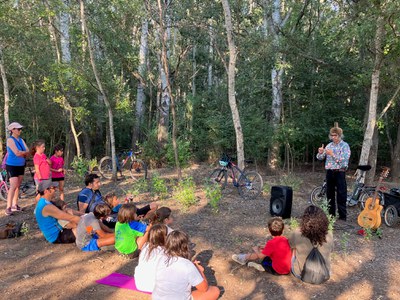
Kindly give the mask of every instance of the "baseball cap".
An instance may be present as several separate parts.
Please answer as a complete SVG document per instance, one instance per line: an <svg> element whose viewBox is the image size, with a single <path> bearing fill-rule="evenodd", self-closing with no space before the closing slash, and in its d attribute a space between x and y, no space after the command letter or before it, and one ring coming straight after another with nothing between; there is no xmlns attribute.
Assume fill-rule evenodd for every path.
<svg viewBox="0 0 400 300"><path fill-rule="evenodd" d="M13 122L9 124L7 128L8 128L9 132L10 131L16 128L23 128L23 127L20 123L16 122Z"/></svg>
<svg viewBox="0 0 400 300"><path fill-rule="evenodd" d="M52 182L49 180L44 180L46 181L41 181L38 186L38 192L40 193L44 193L45 190L53 186Z"/></svg>

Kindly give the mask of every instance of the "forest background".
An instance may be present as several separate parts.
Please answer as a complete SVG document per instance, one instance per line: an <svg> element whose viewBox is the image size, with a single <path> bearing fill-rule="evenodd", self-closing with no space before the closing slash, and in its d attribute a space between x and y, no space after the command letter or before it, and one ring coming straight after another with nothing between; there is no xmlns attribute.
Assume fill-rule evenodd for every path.
<svg viewBox="0 0 400 300"><path fill-rule="evenodd" d="M391 165L393 180L398 180L400 173L400 111L398 101L400 86L400 2L388 0L344 0L340 1L308 0L304 1L230 0L131 1L125 0L94 1L44 0L1 0L0 5L0 68L2 80L0 87L1 114L0 123L0 152L4 151L7 124L15 120L24 125L23 137L29 143L39 138L46 140L49 153L55 144L63 143L68 164L76 157L88 160L131 148L138 143L144 151L145 158L154 166L170 164L178 169L192 160L201 161L216 159L223 153L237 155L240 166L245 159L251 159L273 171L285 169L291 172L296 166L313 165L318 146L328 143L328 129L338 122L352 151L351 164Z"/></svg>

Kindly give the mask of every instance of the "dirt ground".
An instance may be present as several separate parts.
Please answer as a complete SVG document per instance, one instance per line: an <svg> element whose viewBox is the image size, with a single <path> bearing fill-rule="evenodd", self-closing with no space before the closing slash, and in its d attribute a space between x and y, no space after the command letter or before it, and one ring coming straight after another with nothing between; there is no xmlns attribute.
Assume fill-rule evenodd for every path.
<svg viewBox="0 0 400 300"><path fill-rule="evenodd" d="M400 270L399 250L400 230L399 225L392 228L382 225L383 238L373 237L370 241L357 234L357 222L358 208L349 208L349 219L346 225L334 230L335 248L332 258L332 268L333 274L327 283L317 286L303 283L292 276L275 276L260 272L248 267L239 265L231 260L231 254L250 250L253 245L263 244L268 236L266 222L270 215L269 211L270 195L266 192L256 200L242 200L234 188L228 187L220 204L220 213L213 213L202 189L202 182L213 167L206 165L193 165L184 174L194 176L197 184L199 203L184 212L172 197L165 200L154 199L148 194L141 195L137 199L139 206L154 201L173 210L176 220L173 228L187 231L196 245L196 255L205 268L208 281L221 289L221 299L360 299L400 299L400 282L397 270ZM0 225L10 221L27 221L30 229L27 235L14 239L0 240L0 299L150 299L150 296L128 290L95 284L96 280L115 272L133 275L137 260L127 260L111 250L84 254L74 245L54 245L47 243L39 230L33 215L34 199L23 199L20 203L24 211L9 218L3 214L5 202L0 203ZM324 179L323 171L315 173L296 173L297 177L303 180L301 187L294 192L292 212L292 217L299 218L308 204L310 190ZM67 181L67 190L66 199L70 206L75 207L76 195L84 185L78 182L75 176L70 176ZM133 184L128 178L116 184L103 180L102 193L113 190L122 197L124 190L128 190ZM268 187L279 183L279 176L267 176L260 171ZM174 175L171 170L159 170L161 175L172 182ZM348 181L349 187L353 180L349 177ZM285 234L290 230L286 225Z"/></svg>

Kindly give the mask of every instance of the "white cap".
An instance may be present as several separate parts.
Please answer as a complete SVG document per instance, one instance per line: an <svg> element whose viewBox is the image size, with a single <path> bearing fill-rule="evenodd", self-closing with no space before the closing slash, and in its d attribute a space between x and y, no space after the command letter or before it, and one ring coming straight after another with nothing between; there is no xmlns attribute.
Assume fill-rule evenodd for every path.
<svg viewBox="0 0 400 300"><path fill-rule="evenodd" d="M9 124L7 128L8 128L9 132L10 131L14 129L16 129L23 128L23 126L19 123L17 122L13 122Z"/></svg>

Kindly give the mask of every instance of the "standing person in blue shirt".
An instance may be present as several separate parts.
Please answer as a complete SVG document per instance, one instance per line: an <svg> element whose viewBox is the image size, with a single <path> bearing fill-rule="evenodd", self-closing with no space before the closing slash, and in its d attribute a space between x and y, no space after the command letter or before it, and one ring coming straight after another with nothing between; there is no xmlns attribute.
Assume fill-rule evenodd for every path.
<svg viewBox="0 0 400 300"><path fill-rule="evenodd" d="M336 202L338 207L339 220L346 221L347 215L346 203L347 199L347 185L345 175L348 168L349 159L351 154L350 148L348 144L342 140L343 138L343 130L335 122L335 126L331 128L329 136L332 142L330 142L325 148L323 143L318 150L317 159L322 160L326 159L325 162L327 189L327 195L329 208L329 212L332 216L336 216ZM336 201L335 198L335 188L336 190Z"/></svg>
<svg viewBox="0 0 400 300"><path fill-rule="evenodd" d="M9 216L16 212L22 211L18 204L18 199L20 186L24 177L26 158L30 152L27 146L22 138L20 137L23 126L17 122L13 122L6 127L10 132L10 136L7 140L7 150L6 169L9 175L10 179L10 186L7 197L7 206L5 212L6 215Z"/></svg>

